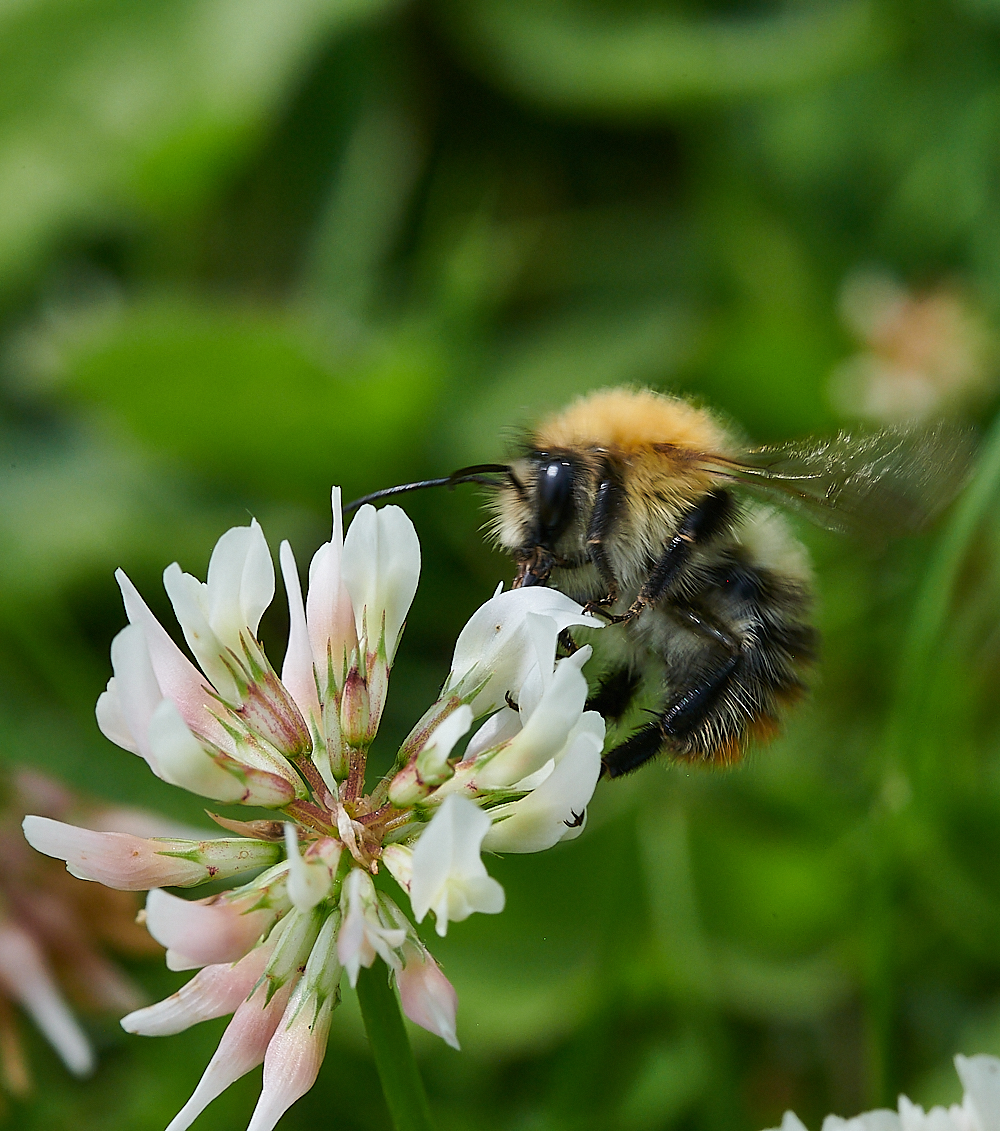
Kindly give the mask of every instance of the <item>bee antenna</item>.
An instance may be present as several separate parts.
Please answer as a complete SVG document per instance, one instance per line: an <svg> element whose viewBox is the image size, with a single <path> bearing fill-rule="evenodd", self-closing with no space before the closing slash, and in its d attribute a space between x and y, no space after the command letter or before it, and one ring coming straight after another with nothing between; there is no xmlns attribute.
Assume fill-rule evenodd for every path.
<svg viewBox="0 0 1000 1131"><path fill-rule="evenodd" d="M349 514L365 504L404 493L426 488L444 486L450 489L461 483L476 483L493 486L498 486L498 481L491 477L500 474L509 478L517 488L522 489L520 483L515 479L509 466L504 464L481 464L458 469L446 477L413 482L379 490L355 499L343 506L343 514Z"/></svg>

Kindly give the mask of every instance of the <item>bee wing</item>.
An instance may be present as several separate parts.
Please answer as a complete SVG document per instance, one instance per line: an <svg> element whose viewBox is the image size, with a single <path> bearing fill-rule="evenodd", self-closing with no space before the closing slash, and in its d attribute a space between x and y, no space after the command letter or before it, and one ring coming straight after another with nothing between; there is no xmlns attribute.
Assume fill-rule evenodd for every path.
<svg viewBox="0 0 1000 1131"><path fill-rule="evenodd" d="M721 475L743 485L751 493L796 509L826 529L890 536L920 529L952 500L965 482L973 449L971 432L941 423L926 429L892 429L856 436L843 432L831 437L753 449L734 457L712 457L710 463Z"/></svg>

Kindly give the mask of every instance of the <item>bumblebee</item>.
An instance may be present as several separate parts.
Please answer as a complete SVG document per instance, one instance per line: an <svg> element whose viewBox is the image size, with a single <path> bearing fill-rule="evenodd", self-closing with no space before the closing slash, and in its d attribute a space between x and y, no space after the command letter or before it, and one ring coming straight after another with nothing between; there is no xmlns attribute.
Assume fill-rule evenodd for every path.
<svg viewBox="0 0 1000 1131"><path fill-rule="evenodd" d="M471 482L488 485L492 536L517 562L514 586L553 585L617 627L599 633L608 667L589 705L613 722L623 719L641 691L653 701L646 722L603 755L606 776L622 777L662 752L680 760L729 765L740 759L751 741L773 737L785 708L803 696L818 637L811 622L812 582L807 553L772 504L782 501L832 529L863 528L882 535L919 528L957 492L967 464L967 440L956 430L883 431L855 439L847 435L762 449L741 447L712 413L682 399L647 390L611 389L585 396L532 430L513 462L463 468L447 478L389 488L350 505L421 487Z"/></svg>

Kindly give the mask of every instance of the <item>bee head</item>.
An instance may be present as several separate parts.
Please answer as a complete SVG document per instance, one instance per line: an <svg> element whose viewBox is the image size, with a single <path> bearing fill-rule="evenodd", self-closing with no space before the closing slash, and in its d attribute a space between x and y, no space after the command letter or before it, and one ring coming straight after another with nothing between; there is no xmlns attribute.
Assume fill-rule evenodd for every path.
<svg viewBox="0 0 1000 1131"><path fill-rule="evenodd" d="M585 517L589 512L588 500L592 492L592 470L574 453L564 449L539 450L535 448L513 463L505 480L498 485L490 505L494 512L493 532L500 546L512 554L518 564L514 587L545 584L553 568L577 565L585 560Z"/></svg>

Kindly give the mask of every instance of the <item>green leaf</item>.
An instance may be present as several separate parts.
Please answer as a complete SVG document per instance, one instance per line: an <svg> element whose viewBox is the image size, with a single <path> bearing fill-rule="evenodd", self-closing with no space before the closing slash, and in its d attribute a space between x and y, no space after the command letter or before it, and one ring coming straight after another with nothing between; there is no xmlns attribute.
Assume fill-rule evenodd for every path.
<svg viewBox="0 0 1000 1131"><path fill-rule="evenodd" d="M105 221L109 211L130 214L138 207L170 207L191 197L231 163L285 95L307 59L331 33L391 4L392 0L47 0L6 5L0 15L0 287L40 261L61 229Z"/></svg>
<svg viewBox="0 0 1000 1131"><path fill-rule="evenodd" d="M654 116L694 100L745 97L816 83L870 62L885 48L887 37L869 0L845 0L783 10L773 15L735 19L685 20L674 13L645 9L625 17L618 6L599 7L539 0L466 0L442 4L442 17L461 47L490 77L523 96L560 109L621 116Z"/></svg>

